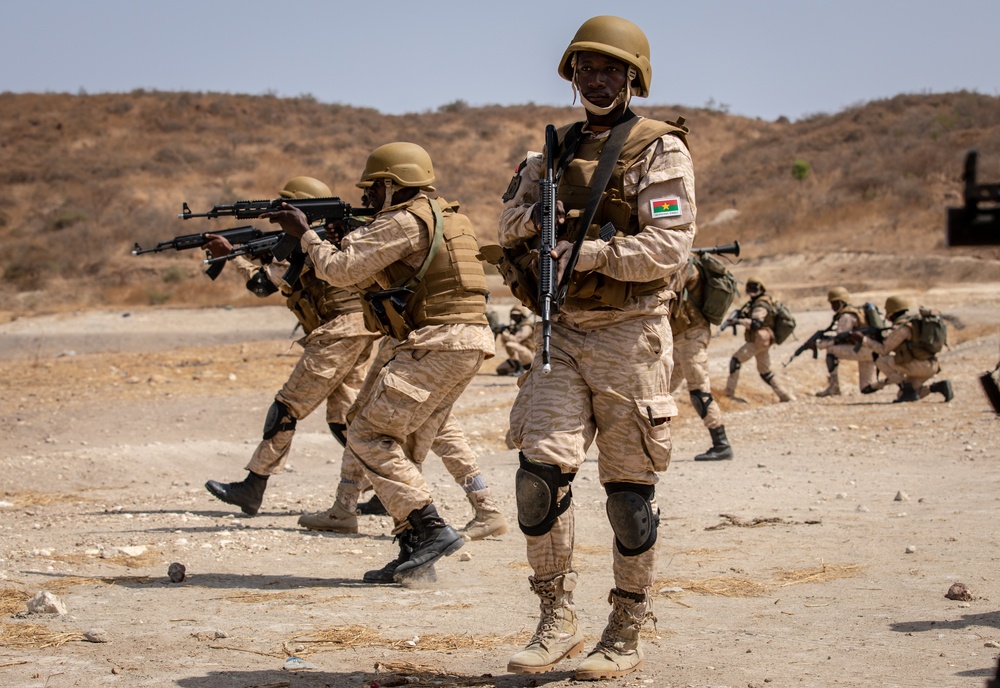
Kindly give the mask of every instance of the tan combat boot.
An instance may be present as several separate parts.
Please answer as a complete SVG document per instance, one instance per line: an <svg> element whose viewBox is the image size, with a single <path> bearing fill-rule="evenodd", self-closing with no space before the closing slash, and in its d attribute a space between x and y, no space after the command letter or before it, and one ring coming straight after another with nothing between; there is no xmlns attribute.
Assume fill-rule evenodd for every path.
<svg viewBox="0 0 1000 688"><path fill-rule="evenodd" d="M788 392L781 386L773 372L761 377L773 390L778 397L780 402L787 402L796 401L796 397L792 393Z"/></svg>
<svg viewBox="0 0 1000 688"><path fill-rule="evenodd" d="M583 635L578 628L575 609L572 603L572 592L577 582L577 573L572 571L548 581L540 582L533 576L529 578L532 591L539 596L541 615L535 633L524 650L517 653L508 661L507 672L518 674L542 673L551 669L562 659L571 658L582 652L584 645Z"/></svg>
<svg viewBox="0 0 1000 688"><path fill-rule="evenodd" d="M358 517L356 511L350 510L338 501L327 511L301 515L298 520L298 525L311 530L336 532L346 534L358 534Z"/></svg>
<svg viewBox="0 0 1000 688"><path fill-rule="evenodd" d="M473 519L469 521L461 531L462 536L467 540L481 540L489 536L498 536L507 533L509 528L505 518L492 498L490 487L466 494L475 512Z"/></svg>
<svg viewBox="0 0 1000 688"><path fill-rule="evenodd" d="M621 677L639 669L643 666L644 658L639 642L639 635L642 624L648 619L656 620L651 611L651 604L647 594L633 593L614 588L609 595L609 602L613 605L607 624L597 645L580 664L575 673L575 680L594 680Z"/></svg>
<svg viewBox="0 0 1000 688"><path fill-rule="evenodd" d="M842 394L839 386L839 376L831 374L828 380L828 386L823 390L816 393L816 397L821 397L838 396Z"/></svg>

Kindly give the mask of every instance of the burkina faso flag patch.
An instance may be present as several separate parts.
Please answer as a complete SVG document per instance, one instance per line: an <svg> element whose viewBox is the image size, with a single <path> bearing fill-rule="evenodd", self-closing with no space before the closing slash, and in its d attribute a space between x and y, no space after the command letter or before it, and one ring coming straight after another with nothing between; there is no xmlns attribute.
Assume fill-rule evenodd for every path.
<svg viewBox="0 0 1000 688"><path fill-rule="evenodd" d="M681 216L682 213L680 205L680 199L677 197L667 197L650 201L651 211L652 218L673 217Z"/></svg>

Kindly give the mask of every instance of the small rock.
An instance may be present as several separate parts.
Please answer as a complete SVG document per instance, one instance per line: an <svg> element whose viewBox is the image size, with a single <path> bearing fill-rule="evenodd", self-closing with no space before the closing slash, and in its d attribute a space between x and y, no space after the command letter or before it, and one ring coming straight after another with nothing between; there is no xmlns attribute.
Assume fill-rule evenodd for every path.
<svg viewBox="0 0 1000 688"><path fill-rule="evenodd" d="M54 613L60 615L64 615L68 612L65 604L56 596L51 593L45 591L41 591L28 601L27 606L28 613Z"/></svg>
<svg viewBox="0 0 1000 688"><path fill-rule="evenodd" d="M992 648L995 649L1000 648L1000 643L999 643L995 641L988 641L984 643L984 647L988 648Z"/></svg>
<svg viewBox="0 0 1000 688"><path fill-rule="evenodd" d="M965 584L960 582L956 582L950 586L945 596L948 599L962 601L969 601L973 599L972 595Z"/></svg>
<svg viewBox="0 0 1000 688"><path fill-rule="evenodd" d="M110 637L106 631L102 629L92 629L84 632L84 639L89 642L96 643L106 643L110 642Z"/></svg>
<svg viewBox="0 0 1000 688"><path fill-rule="evenodd" d="M183 564L176 562L169 564L168 571L168 576L171 582L176 583L182 582L186 576L186 568Z"/></svg>
<svg viewBox="0 0 1000 688"><path fill-rule="evenodd" d="M139 546L129 546L121 547L117 548L119 552L127 556L132 557L137 557L142 555L147 551L147 547L141 545Z"/></svg>
<svg viewBox="0 0 1000 688"><path fill-rule="evenodd" d="M657 591L661 594L674 594L683 592L683 588L679 587L666 587Z"/></svg>
<svg viewBox="0 0 1000 688"><path fill-rule="evenodd" d="M909 496L905 493L901 491L898 491L893 500L899 502L904 501L909 501Z"/></svg>
<svg viewBox="0 0 1000 688"><path fill-rule="evenodd" d="M283 664L282 669L288 671L293 671L309 669L315 669L316 665L313 664L294 656L289 656Z"/></svg>
<svg viewBox="0 0 1000 688"><path fill-rule="evenodd" d="M867 506L863 504L859 504L856 509L856 511L861 512L869 512L870 510Z"/></svg>
<svg viewBox="0 0 1000 688"><path fill-rule="evenodd" d="M459 561L463 562L467 562L472 560L472 556L471 553L467 552L462 552L459 557Z"/></svg>
<svg viewBox="0 0 1000 688"><path fill-rule="evenodd" d="M836 500L837 499L846 499L849 495L845 492L840 492L835 495Z"/></svg>
<svg viewBox="0 0 1000 688"><path fill-rule="evenodd" d="M905 553L910 554L915 553L917 550L916 546L912 545L910 545L905 548Z"/></svg>

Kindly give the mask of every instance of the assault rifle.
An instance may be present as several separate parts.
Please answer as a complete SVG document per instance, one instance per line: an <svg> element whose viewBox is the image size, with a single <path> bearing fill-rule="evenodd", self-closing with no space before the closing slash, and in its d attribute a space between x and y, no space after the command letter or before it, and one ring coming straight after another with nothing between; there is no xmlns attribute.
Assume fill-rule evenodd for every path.
<svg viewBox="0 0 1000 688"><path fill-rule="evenodd" d="M947 242L949 246L969 246L1000 245L1000 183L984 184L977 183L976 178L977 150L968 150L966 158L963 179L964 183L964 207L947 209Z"/></svg>
<svg viewBox="0 0 1000 688"><path fill-rule="evenodd" d="M817 331L806 340L803 344L799 346L788 360L782 366L787 367L794 359L806 351L811 349L814 359L818 359L818 344L820 340L834 338L830 336L835 327L835 323L831 323L831 325L825 329ZM851 333L842 333L846 335Z"/></svg>
<svg viewBox="0 0 1000 688"><path fill-rule="evenodd" d="M541 347L542 373L547 374L551 373L550 348L552 323L551 318L553 305L557 297L557 261L552 257L551 252L556 242L556 201L555 158L557 143L556 128L550 124L545 129L545 140L546 154L544 175L539 181L541 212L541 224L538 262L538 294L539 312L542 328ZM566 269L572 272L572 265Z"/></svg>
<svg viewBox="0 0 1000 688"><path fill-rule="evenodd" d="M157 253L169 250L180 251L204 247L211 240L205 237L208 233L223 237L235 246L241 247L253 241L266 240L281 240L282 230L265 232L255 227L248 225L225 230L177 236L170 240L159 242L155 247L144 249L136 242L132 251L132 255L141 255L149 253ZM206 270L206 274L214 281L224 268L224 262L214 263Z"/></svg>
<svg viewBox="0 0 1000 688"><path fill-rule="evenodd" d="M354 208L337 197L320 198L296 199L279 198L272 200L239 201L229 205L217 205L205 213L193 213L185 201L181 212L178 216L182 219L205 218L209 219L230 216L240 219L255 219L266 213L280 210L283 203L303 211L310 224L322 221L326 226L361 216L372 216L377 211L373 208ZM278 260L285 260L299 247L299 239L287 234L282 241L277 243L272 251L273 257Z"/></svg>
<svg viewBox="0 0 1000 688"><path fill-rule="evenodd" d="M711 247L701 248L692 248L690 252L697 255L708 254L716 254L720 255L727 254L739 257L740 253L740 245L738 241L728 244Z"/></svg>
<svg viewBox="0 0 1000 688"><path fill-rule="evenodd" d="M731 327L734 337L737 333L738 320L742 317L742 309L734 309L719 326L719 330L716 336Z"/></svg>

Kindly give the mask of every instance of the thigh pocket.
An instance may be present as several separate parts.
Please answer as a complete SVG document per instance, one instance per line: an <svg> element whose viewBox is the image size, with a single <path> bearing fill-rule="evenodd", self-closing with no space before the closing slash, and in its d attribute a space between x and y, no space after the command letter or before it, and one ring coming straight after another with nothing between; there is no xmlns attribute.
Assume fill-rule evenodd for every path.
<svg viewBox="0 0 1000 688"><path fill-rule="evenodd" d="M638 424L642 433L643 451L650 461L654 471L660 472L666 470L670 460L672 447L670 429L670 418L677 415L677 409L671 397L657 396L652 398L636 400L636 411L638 415Z"/></svg>
<svg viewBox="0 0 1000 688"><path fill-rule="evenodd" d="M429 397L428 391L414 385L391 372L387 372L378 384L376 393L362 413L369 422L390 436L404 437L414 431L414 417L419 408Z"/></svg>

